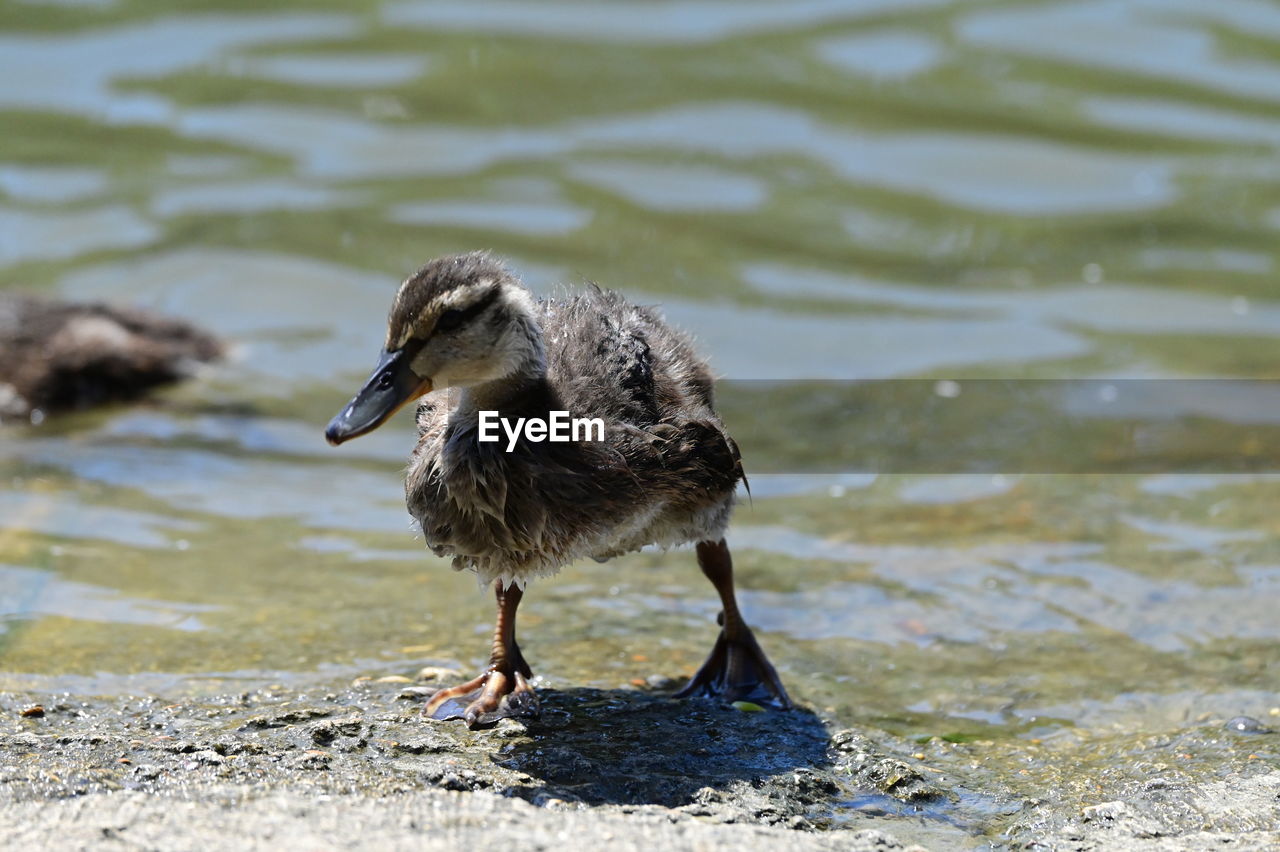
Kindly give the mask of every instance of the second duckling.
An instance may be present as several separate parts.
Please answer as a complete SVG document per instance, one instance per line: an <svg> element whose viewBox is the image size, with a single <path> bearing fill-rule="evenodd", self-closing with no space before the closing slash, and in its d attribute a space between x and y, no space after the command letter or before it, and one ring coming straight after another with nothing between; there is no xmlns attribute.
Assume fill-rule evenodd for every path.
<svg viewBox="0 0 1280 852"><path fill-rule="evenodd" d="M217 339L185 322L141 310L90 303L62 302L12 294L0 294L0 420L36 421L51 412L86 408L112 401L132 399L157 386L178 380L191 371L192 365L220 358L225 349Z"/></svg>

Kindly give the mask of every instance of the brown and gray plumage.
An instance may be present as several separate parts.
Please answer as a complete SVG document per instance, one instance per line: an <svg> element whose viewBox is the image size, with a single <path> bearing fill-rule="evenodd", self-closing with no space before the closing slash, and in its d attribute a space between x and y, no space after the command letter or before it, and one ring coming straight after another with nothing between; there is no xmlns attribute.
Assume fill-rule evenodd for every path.
<svg viewBox="0 0 1280 852"><path fill-rule="evenodd" d="M402 285L392 307L382 359L364 388L330 424L325 435L335 444L375 429L404 403L439 389L417 407L419 438L406 475L406 499L429 547L496 588L500 613L489 667L474 681L436 694L425 709L436 718L464 718L468 724L537 711L528 669L514 637L514 614L527 583L583 556L603 560L650 545L697 544L699 564L722 595L724 628L711 658L683 693L749 699L787 707L785 690L739 614L733 594L731 563L723 538L742 471L738 448L713 410L711 374L690 343L651 310L631 305L621 295L593 288L571 298L537 301L501 263L482 252L432 260ZM505 434L499 442L478 441L479 412L487 409L511 421L565 411L573 418L600 418L604 423L604 441L549 442L520 439L510 452Z"/></svg>
<svg viewBox="0 0 1280 852"><path fill-rule="evenodd" d="M187 374L194 363L213 360L223 353L218 340L186 323L139 310L112 307L100 304L65 303L24 296L0 294L0 419L31 419L47 413L84 408L112 401L136 398L156 386L177 380Z"/></svg>

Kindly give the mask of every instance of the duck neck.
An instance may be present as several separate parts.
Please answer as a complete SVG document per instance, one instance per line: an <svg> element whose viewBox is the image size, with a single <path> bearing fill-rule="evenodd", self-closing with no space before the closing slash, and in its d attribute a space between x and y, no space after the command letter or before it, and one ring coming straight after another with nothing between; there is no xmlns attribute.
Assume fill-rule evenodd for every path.
<svg viewBox="0 0 1280 852"><path fill-rule="evenodd" d="M545 383L545 371L513 374L461 389L461 394L458 412L469 414L482 410L493 410L502 411L514 408L519 401L534 395Z"/></svg>
<svg viewBox="0 0 1280 852"><path fill-rule="evenodd" d="M546 376L546 359L542 331L532 317L528 317L518 326L518 344L511 348L519 354L511 360L515 363L512 369L502 376L462 388L459 411L468 413L480 410L501 410L512 407L520 400L537 394L538 390L545 386Z"/></svg>

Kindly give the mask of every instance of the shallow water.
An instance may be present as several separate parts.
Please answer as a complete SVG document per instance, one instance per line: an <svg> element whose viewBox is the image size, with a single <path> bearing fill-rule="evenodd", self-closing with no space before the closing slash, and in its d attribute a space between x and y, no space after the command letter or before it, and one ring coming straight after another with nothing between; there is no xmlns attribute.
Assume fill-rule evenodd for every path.
<svg viewBox="0 0 1280 852"><path fill-rule="evenodd" d="M1252 0L993 2L422 3L278 4L270 15L224 0L181 14L146 0L23 2L0 8L0 286L143 304L192 318L235 342L234 359L145 407L74 416L0 435L0 688L101 694L337 681L482 662L490 620L489 598L415 541L401 499L401 467L413 439L407 418L335 451L320 432L371 365L394 284L429 255L486 246L508 256L540 293L591 278L658 305L698 338L728 380L990 379L1276 377L1280 314L1274 283L1280 212L1280 10ZM1014 430L1025 405L932 410L926 437L902 411L864 394L853 409L741 382L725 397L729 426L743 434L753 489L732 533L746 609L796 697L847 724L988 744L977 778L1013 796L1055 786L1054 766L1104 771L1100 738L1172 731L1246 714L1267 718L1277 703L1280 483L1263 451L1276 432L1267 397L1215 395L1172 418L1206 440L1168 439L1167 414L1128 397L1079 440L1088 466L1043 465L1016 451L974 468L944 464L949 455L990 460L988 430L1011 448L1079 409L1068 395ZM533 589L521 614L526 650L548 686L617 686L648 675L689 673L711 644L716 606L687 551L575 566ZM955 832L996 835L1003 811L976 795L949 808ZM824 466L827 445L872 446L870 469ZM1107 441L1121 441L1142 460L1108 476ZM1058 750L1022 765L1031 740Z"/></svg>

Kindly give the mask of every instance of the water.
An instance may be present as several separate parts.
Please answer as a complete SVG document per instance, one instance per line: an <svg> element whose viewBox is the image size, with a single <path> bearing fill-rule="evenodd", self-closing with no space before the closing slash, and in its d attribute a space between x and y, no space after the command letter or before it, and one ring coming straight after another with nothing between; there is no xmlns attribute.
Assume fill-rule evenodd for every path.
<svg viewBox="0 0 1280 852"><path fill-rule="evenodd" d="M152 405L64 418L0 436L0 687L104 694L238 689L242 684L331 682L483 661L490 600L414 541L401 499L401 466L413 439L407 417L336 451L320 432L372 363L394 284L430 255L484 246L506 255L540 293L589 278L623 290L694 332L726 379L1275 378L1280 345L1280 304L1274 286L1280 216L1280 10L1257 0L970 2L423 3L277 4L269 15L228 0L180 14L166 4L18 2L0 10L0 285L61 295L135 302L191 318L234 341L234 358ZM1054 789L1056 766L1091 767L1101 738L1163 732L1273 709L1278 637L1280 481L1264 473L1229 475L1201 448L1155 443L1141 474L1048 476L1011 468L966 475L811 473L823 451L788 434L849 442L910 429L873 405L811 434L782 394L728 409L730 427L754 435L747 461L755 492L732 531L747 610L794 695L846 725L878 726L901 736L983 742L989 781L1014 795ZM533 589L521 614L527 653L549 686L616 686L653 673L689 673L711 645L715 605L688 552L578 565ZM1207 403L1187 410L1234 441L1270 439L1272 417L1234 418ZM982 432L981 411L932 430L932 449ZM974 806L957 824L996 833L999 817ZM1141 445L1143 412L1128 407L1120 424ZM1033 741L1053 753L1020 764Z"/></svg>

